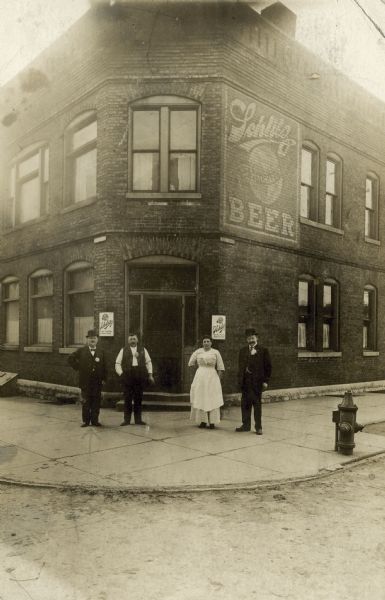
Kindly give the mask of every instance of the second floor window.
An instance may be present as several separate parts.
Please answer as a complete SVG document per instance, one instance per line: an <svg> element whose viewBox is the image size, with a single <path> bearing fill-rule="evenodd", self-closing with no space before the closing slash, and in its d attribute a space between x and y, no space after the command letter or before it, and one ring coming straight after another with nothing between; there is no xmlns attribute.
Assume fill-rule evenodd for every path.
<svg viewBox="0 0 385 600"><path fill-rule="evenodd" d="M300 213L301 217L313 220L316 220L316 152L310 148L303 147L301 154L301 186Z"/></svg>
<svg viewBox="0 0 385 600"><path fill-rule="evenodd" d="M5 222L6 227L12 227L23 224L38 218L46 214L48 207L49 152L48 147L41 147L28 153L23 152L23 157L13 163L10 171L9 196L8 205L6 209Z"/></svg>
<svg viewBox="0 0 385 600"><path fill-rule="evenodd" d="M66 191L65 204L70 205L96 198L97 156L97 124L95 112L91 111L81 115L71 123L66 132Z"/></svg>
<svg viewBox="0 0 385 600"><path fill-rule="evenodd" d="M378 239L378 181L376 177L372 176L368 176L366 179L365 210L365 237L376 240Z"/></svg>
<svg viewBox="0 0 385 600"><path fill-rule="evenodd" d="M140 192L192 192L197 190L198 184L198 104L187 99L176 97L154 97L136 102L132 105L132 190Z"/></svg>
<svg viewBox="0 0 385 600"><path fill-rule="evenodd" d="M340 201L340 181L341 177L340 172L340 162L329 158L326 161L326 184L325 207L325 224L334 227L340 227L341 221L340 212L341 214Z"/></svg>

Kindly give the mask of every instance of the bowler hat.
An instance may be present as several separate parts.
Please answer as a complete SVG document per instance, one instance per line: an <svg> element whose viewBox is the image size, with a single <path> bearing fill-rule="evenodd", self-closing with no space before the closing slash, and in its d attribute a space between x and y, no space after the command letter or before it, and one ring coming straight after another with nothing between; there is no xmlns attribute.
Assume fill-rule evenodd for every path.
<svg viewBox="0 0 385 600"><path fill-rule="evenodd" d="M88 330L86 337L88 338L89 337L98 337L98 333L95 329L92 329Z"/></svg>
<svg viewBox="0 0 385 600"><path fill-rule="evenodd" d="M256 329L252 327L248 328L246 328L245 332L245 336L254 336L252 335L258 336L258 333Z"/></svg>

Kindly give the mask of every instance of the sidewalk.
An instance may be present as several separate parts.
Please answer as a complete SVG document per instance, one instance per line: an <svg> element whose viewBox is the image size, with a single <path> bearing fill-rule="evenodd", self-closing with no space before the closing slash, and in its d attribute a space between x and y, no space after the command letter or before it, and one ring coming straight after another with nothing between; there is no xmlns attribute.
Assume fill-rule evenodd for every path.
<svg viewBox="0 0 385 600"><path fill-rule="evenodd" d="M146 412L142 415L148 426L119 427L123 414L111 409L102 409L100 417L103 428L81 428L80 407L76 405L55 405L23 397L0 398L0 480L27 484L131 490L196 489L261 485L267 482L309 477L340 468L343 464L381 452L385 452L385 437L363 432L355 435L356 446L352 457L334 452L334 425L332 421L332 411L342 399L330 396L263 405L263 436L256 436L254 432L236 433L234 428L240 424L240 407L225 409L220 426L215 430L201 430L192 423L187 412ZM358 407L357 420L363 424L385 421L385 393L371 393L353 397Z"/></svg>

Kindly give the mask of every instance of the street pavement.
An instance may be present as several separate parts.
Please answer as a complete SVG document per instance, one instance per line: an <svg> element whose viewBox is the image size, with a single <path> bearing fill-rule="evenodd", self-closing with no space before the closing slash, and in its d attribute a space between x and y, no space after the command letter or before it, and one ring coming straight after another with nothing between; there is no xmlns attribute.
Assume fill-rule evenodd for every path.
<svg viewBox="0 0 385 600"><path fill-rule="evenodd" d="M263 404L263 436L258 436L253 432L236 433L235 429L240 423L240 407L224 408L222 422L215 430L199 429L189 418L189 412L143 412L143 418L148 425L120 427L123 414L111 409L102 409L100 419L103 427L80 428L81 410L79 405L58 405L24 397L0 398L0 481L60 487L145 491L205 489L260 486L287 480L309 478L336 470L353 461L385 452L385 436L362 432L355 435L356 446L352 456L345 456L334 451L335 426L332 422L332 412L341 400L341 396L336 395L267 404ZM358 406L357 421L363 424L385 421L385 393L369 393L354 396L354 402Z"/></svg>

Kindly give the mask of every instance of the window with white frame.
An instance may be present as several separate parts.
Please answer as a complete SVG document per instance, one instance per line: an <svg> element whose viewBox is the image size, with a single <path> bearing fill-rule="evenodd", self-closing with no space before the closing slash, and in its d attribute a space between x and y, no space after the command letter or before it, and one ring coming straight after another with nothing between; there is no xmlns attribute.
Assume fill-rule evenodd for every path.
<svg viewBox="0 0 385 600"><path fill-rule="evenodd" d="M376 306L377 302L376 295L376 289L372 286L368 285L364 287L363 300L363 350L376 350L376 332L377 328L376 317Z"/></svg>
<svg viewBox="0 0 385 600"><path fill-rule="evenodd" d="M341 161L333 157L328 157L326 161L326 183L325 206L325 224L337 228L341 227Z"/></svg>
<svg viewBox="0 0 385 600"><path fill-rule="evenodd" d="M30 322L29 333L29 343L35 345L52 345L53 335L53 277L51 271L41 269L30 276L29 283L29 296L30 300L29 311Z"/></svg>
<svg viewBox="0 0 385 600"><path fill-rule="evenodd" d="M83 262L73 263L66 271L65 284L65 339L66 345L77 345L85 343L86 335L88 330L94 328L94 269L89 263Z"/></svg>
<svg viewBox="0 0 385 600"><path fill-rule="evenodd" d="M180 97L166 96L158 96L137 101L131 105L132 126L131 149L131 176L133 192L161 192L165 193L182 192L193 192L198 190L199 168L198 145L199 105L194 101Z"/></svg>
<svg viewBox="0 0 385 600"><path fill-rule="evenodd" d="M318 154L315 148L308 146L303 146L301 153L301 186L300 209L300 216L308 219L315 220L317 219L317 167L317 160Z"/></svg>
<svg viewBox="0 0 385 600"><path fill-rule="evenodd" d="M365 237L375 240L378 240L378 233L379 229L378 224L378 178L374 175L371 174L366 177L365 212Z"/></svg>
<svg viewBox="0 0 385 600"><path fill-rule="evenodd" d="M301 350L310 350L314 349L315 323L315 311L314 296L315 290L314 281L311 276L302 276L299 281L298 286L298 348Z"/></svg>
<svg viewBox="0 0 385 600"><path fill-rule="evenodd" d="M89 111L77 117L67 128L65 136L66 154L66 184L65 205L71 205L90 200L96 198L97 190L97 126L96 113L93 111Z"/></svg>
<svg viewBox="0 0 385 600"><path fill-rule="evenodd" d="M6 344L17 346L19 345L19 280L14 277L7 277L2 282L2 299L4 319L4 340Z"/></svg>
<svg viewBox="0 0 385 600"><path fill-rule="evenodd" d="M23 152L11 165L10 171L9 192L8 201L5 212L5 224L6 228L17 226L36 219L46 214L48 207L49 156L49 151L46 145L35 146L27 150L23 150Z"/></svg>

